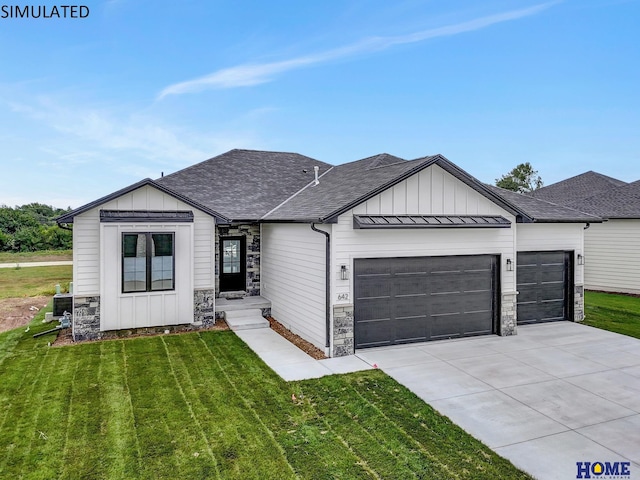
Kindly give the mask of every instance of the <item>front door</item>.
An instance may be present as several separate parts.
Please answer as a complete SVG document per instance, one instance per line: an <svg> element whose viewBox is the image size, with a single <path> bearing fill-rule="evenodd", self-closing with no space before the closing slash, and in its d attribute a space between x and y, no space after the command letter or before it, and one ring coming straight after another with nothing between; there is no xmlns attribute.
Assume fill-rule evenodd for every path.
<svg viewBox="0 0 640 480"><path fill-rule="evenodd" d="M233 291L244 291L246 288L246 239L243 235L236 237L222 237L220 240L220 292Z"/></svg>

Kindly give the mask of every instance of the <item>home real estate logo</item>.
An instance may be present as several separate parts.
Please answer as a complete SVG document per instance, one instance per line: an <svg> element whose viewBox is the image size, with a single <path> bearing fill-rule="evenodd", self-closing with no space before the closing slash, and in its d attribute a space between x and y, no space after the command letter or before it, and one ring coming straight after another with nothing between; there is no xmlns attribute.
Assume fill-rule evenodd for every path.
<svg viewBox="0 0 640 480"><path fill-rule="evenodd" d="M576 462L577 472L576 479L582 479L615 480L631 479L630 462L603 462L597 461L595 462Z"/></svg>
<svg viewBox="0 0 640 480"><path fill-rule="evenodd" d="M0 5L0 19L61 19L65 18L80 19L88 17L90 12L89 7L85 5Z"/></svg>

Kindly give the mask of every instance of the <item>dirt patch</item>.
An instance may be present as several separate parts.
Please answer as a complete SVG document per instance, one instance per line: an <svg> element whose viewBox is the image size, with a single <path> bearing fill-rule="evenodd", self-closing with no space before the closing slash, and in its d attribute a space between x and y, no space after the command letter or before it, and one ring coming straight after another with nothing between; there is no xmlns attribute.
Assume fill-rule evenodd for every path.
<svg viewBox="0 0 640 480"><path fill-rule="evenodd" d="M309 342L287 329L275 319L271 317L267 317L270 323L271 328L279 334L316 360L321 360L327 358L322 351Z"/></svg>
<svg viewBox="0 0 640 480"><path fill-rule="evenodd" d="M45 307L51 297L39 296L37 297L9 298L5 299L0 299L0 332L2 332L27 325L43 307Z"/></svg>

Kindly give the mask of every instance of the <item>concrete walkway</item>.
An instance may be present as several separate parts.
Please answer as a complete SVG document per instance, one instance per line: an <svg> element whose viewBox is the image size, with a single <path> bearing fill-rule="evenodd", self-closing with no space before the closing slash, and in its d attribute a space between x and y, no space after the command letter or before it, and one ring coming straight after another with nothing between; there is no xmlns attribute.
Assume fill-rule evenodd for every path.
<svg viewBox="0 0 640 480"><path fill-rule="evenodd" d="M518 336L508 337L493 336L360 350L355 355L369 364L376 363L381 369L495 451L538 479L576 479L578 462L630 462L631 476L615 476L615 478L640 479L640 340L571 322L570 321L518 327Z"/></svg>
<svg viewBox="0 0 640 480"><path fill-rule="evenodd" d="M35 267L58 266L71 265L74 263L71 261L47 261L45 262L29 262L19 263L21 262L15 263L0 263L0 268L16 268Z"/></svg>
<svg viewBox="0 0 640 480"><path fill-rule="evenodd" d="M260 328L256 329L235 330L236 334L272 369L286 381L291 381L322 377L326 375L347 373L364 370L371 369L371 365L353 355L346 357L315 360L270 328Z"/></svg>

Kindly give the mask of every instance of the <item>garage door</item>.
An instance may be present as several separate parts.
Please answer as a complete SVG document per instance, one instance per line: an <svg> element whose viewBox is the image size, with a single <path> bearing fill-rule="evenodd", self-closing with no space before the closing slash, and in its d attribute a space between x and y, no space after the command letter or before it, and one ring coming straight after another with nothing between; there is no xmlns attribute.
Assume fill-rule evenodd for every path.
<svg viewBox="0 0 640 480"><path fill-rule="evenodd" d="M552 252L518 252L517 257L517 289L519 293L517 299L517 316L518 324L527 324L554 321L568 320L570 312L569 290L572 252L554 251Z"/></svg>
<svg viewBox="0 0 640 480"><path fill-rule="evenodd" d="M354 260L355 316L355 348L362 348L494 333L496 324L497 284L496 257L490 255L475 256L421 257L361 259Z"/></svg>

